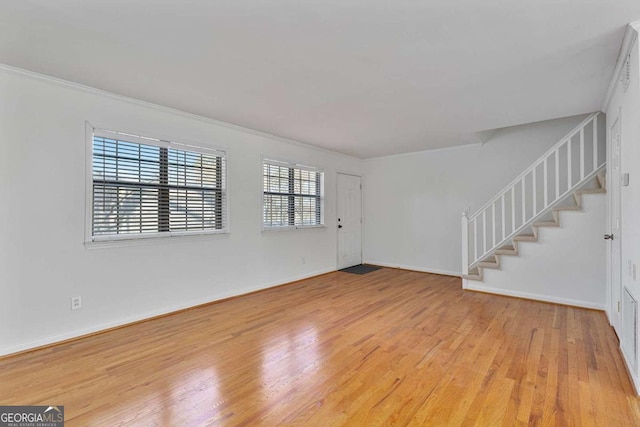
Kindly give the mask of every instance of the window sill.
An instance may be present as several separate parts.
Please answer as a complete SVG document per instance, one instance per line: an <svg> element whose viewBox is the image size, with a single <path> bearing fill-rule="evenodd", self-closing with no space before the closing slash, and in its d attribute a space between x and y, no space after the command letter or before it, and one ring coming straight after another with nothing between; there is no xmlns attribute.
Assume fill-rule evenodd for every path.
<svg viewBox="0 0 640 427"><path fill-rule="evenodd" d="M327 228L326 225L319 225L315 226L294 226L272 227L263 227L262 230L263 233L282 232L290 231L311 230L323 230Z"/></svg>
<svg viewBox="0 0 640 427"><path fill-rule="evenodd" d="M196 233L194 234L179 234L159 236L151 236L124 238L109 239L90 241L84 242L85 248L90 249L109 248L135 246L174 243L172 242L185 242L228 238L230 234L228 230L224 232Z"/></svg>

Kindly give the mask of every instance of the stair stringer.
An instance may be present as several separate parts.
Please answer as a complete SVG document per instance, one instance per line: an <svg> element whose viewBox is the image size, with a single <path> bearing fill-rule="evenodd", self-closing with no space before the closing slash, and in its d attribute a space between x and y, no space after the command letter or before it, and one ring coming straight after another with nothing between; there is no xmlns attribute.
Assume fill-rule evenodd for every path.
<svg viewBox="0 0 640 427"><path fill-rule="evenodd" d="M502 256L518 256L519 252L518 249L520 244L524 242L537 242L540 229L549 227L556 228L560 228L560 212L571 211L580 213L583 209L583 195L602 194L606 193L606 172L604 169L593 178L592 183L588 183L584 186L572 192L568 198L572 202L557 205L551 209L553 220L547 221L537 221L532 224L530 228L525 229L511 239L511 244L507 244L500 247L491 252L469 271L468 275L462 275L463 283L463 289L468 289L468 281L483 281L485 269L500 269L500 261Z"/></svg>
<svg viewBox="0 0 640 427"><path fill-rule="evenodd" d="M547 224L533 227L535 240L514 242L512 255L499 254L493 256L498 268L479 267L480 280L463 277L463 285L465 289L597 309L604 309L606 276L606 245L602 237L605 231L606 199L598 194L604 191L584 191L578 190L579 194L574 200L579 201L580 211L573 209L565 209L557 210L553 217L558 219L560 227Z"/></svg>

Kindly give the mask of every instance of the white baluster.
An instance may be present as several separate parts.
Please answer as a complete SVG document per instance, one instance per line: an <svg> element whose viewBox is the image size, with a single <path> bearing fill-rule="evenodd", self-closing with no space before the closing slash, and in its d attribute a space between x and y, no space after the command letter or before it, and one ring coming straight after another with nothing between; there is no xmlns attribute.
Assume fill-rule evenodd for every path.
<svg viewBox="0 0 640 427"><path fill-rule="evenodd" d="M596 115L593 120L593 168L594 172L597 169L598 165L598 134L597 136L598 129L597 124L599 115Z"/></svg>
<svg viewBox="0 0 640 427"><path fill-rule="evenodd" d="M532 217L534 217L537 213L537 167L534 167L532 173L532 182L533 202Z"/></svg>
<svg viewBox="0 0 640 427"><path fill-rule="evenodd" d="M462 256L462 272L464 275L468 275L468 270L469 262L468 264L469 250L469 234L468 236L469 229L468 214L468 210L463 213L461 222L462 240L462 247L463 251Z"/></svg>
<svg viewBox="0 0 640 427"><path fill-rule="evenodd" d="M492 247L494 247L496 243L496 205L494 202L492 205L492 223L493 227L492 228L493 233Z"/></svg>
<svg viewBox="0 0 640 427"><path fill-rule="evenodd" d="M501 240L503 240L506 236L506 229L505 208L505 201L506 193L503 193L501 199L501 226L502 224L501 230L502 232L501 236Z"/></svg>
<svg viewBox="0 0 640 427"><path fill-rule="evenodd" d="M544 205L543 209L546 209L548 206L548 158L547 156L544 160L543 165L543 182L544 188L543 195Z"/></svg>
<svg viewBox="0 0 640 427"><path fill-rule="evenodd" d="M554 201L558 199L560 196L560 178L559 157L559 146L555 151L555 197Z"/></svg>
<svg viewBox="0 0 640 427"><path fill-rule="evenodd" d="M568 169L567 176L568 186L567 190L571 189L572 185L572 138L569 138L567 147Z"/></svg>
<svg viewBox="0 0 640 427"><path fill-rule="evenodd" d="M580 129L580 180L584 179L585 173L585 165L584 134L584 127Z"/></svg>
<svg viewBox="0 0 640 427"><path fill-rule="evenodd" d="M525 192L525 182L526 174L522 179L522 183L521 187L522 191L522 224L523 226L526 222L526 211Z"/></svg>
<svg viewBox="0 0 640 427"><path fill-rule="evenodd" d="M477 217L475 217L473 221L474 221L474 261L475 263L478 259L478 232L477 221Z"/></svg>
<svg viewBox="0 0 640 427"><path fill-rule="evenodd" d="M515 186L514 184L511 188L511 207L512 227L512 233L515 232L516 227L515 226L516 213L515 208Z"/></svg>
<svg viewBox="0 0 640 427"><path fill-rule="evenodd" d="M483 212L482 218L483 226L483 256L485 252L486 254L487 248L487 240L488 240L487 236L486 217L486 208Z"/></svg>

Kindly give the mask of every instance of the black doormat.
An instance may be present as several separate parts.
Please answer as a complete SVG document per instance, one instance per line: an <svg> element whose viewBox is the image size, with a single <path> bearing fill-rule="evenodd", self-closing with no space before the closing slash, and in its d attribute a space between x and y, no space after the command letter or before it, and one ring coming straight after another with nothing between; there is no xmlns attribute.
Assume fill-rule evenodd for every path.
<svg viewBox="0 0 640 427"><path fill-rule="evenodd" d="M349 273L362 275L379 269L382 267L370 265L361 264L354 266L350 267L339 270L339 271Z"/></svg>

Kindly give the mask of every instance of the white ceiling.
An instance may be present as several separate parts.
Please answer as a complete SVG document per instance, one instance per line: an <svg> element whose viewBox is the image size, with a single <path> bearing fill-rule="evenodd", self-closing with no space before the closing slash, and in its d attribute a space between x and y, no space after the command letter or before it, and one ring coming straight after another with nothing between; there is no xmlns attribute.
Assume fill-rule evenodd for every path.
<svg viewBox="0 0 640 427"><path fill-rule="evenodd" d="M364 158L479 142L476 132L600 110L627 24L640 18L640 0L483 0L217 0L111 0L0 0L0 62L18 67Z"/></svg>

